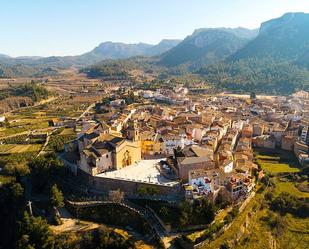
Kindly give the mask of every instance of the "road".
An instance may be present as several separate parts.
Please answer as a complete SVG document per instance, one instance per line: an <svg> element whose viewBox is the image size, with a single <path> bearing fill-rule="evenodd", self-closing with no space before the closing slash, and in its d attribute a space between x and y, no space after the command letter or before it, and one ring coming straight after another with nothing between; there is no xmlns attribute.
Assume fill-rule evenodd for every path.
<svg viewBox="0 0 309 249"><path fill-rule="evenodd" d="M37 157L43 154L45 149L46 148L48 144L50 139L50 135L51 135L60 127L58 127L54 128L51 132L47 132L46 136L46 140L44 144L38 154Z"/></svg>
<svg viewBox="0 0 309 249"><path fill-rule="evenodd" d="M125 201L125 202L119 204L124 206L138 213L145 218L145 219L150 226L153 230L153 231L162 241L165 244L166 248L170 248L170 243L173 237L167 233L167 232L160 222L150 210L148 209L135 204L129 201ZM113 203L109 201L84 201L82 202L68 202L75 205L84 206L94 206L101 205L105 203Z"/></svg>
<svg viewBox="0 0 309 249"><path fill-rule="evenodd" d="M88 107L76 120L77 121L81 120L95 105L96 103L97 102L93 103L89 106Z"/></svg>

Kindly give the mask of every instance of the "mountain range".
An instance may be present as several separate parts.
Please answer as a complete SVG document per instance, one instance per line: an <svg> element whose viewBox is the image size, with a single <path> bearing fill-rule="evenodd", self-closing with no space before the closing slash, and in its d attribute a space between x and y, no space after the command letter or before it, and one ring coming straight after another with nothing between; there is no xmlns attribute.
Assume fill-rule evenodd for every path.
<svg viewBox="0 0 309 249"><path fill-rule="evenodd" d="M139 56L157 56L177 45L182 40L173 40L165 39L156 45L146 44L147 43L128 44L116 42L104 42L100 44L95 48L91 51L80 55L74 56L61 56L39 57L33 57L29 56L19 57L14 58L0 53L0 64L11 65L17 65L22 64L30 66L57 66L61 67L74 66L85 66L89 65L108 59L125 59L130 57Z"/></svg>
<svg viewBox="0 0 309 249"><path fill-rule="evenodd" d="M113 70L109 70L109 64L116 68L115 73L121 71L138 67L142 69L153 67L166 71L165 75L182 74L189 72L198 73L208 81L229 89L260 89L261 85L266 86L274 91L279 88L282 93L298 89L309 89L309 13L298 13L287 13L280 17L262 23L259 29L252 30L243 28L207 28L197 29L183 40L162 40L158 45L151 45L143 43L131 44L108 42L102 43L91 51L78 56L52 57L24 57L12 58L5 55L0 55L0 77L7 74L8 70L12 76L27 72L23 67L31 68L36 67L40 68L40 73L54 73L53 67L63 67L74 66L82 68L95 64L89 71L93 75L103 75L108 72L113 74Z"/></svg>

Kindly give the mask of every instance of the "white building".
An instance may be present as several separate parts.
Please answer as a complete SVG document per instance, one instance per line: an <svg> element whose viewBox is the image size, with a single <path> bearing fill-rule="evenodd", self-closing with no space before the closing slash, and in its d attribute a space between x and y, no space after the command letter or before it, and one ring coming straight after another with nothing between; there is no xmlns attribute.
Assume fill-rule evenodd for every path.
<svg viewBox="0 0 309 249"><path fill-rule="evenodd" d="M231 173L233 170L233 161L224 161L222 165L222 166L224 173Z"/></svg>
<svg viewBox="0 0 309 249"><path fill-rule="evenodd" d="M175 154L174 153L174 149L181 148L182 150L185 146L194 144L194 142L192 139L188 139L186 135L180 135L168 134L162 136L163 138L164 143L163 144L163 148L164 154L171 155Z"/></svg>

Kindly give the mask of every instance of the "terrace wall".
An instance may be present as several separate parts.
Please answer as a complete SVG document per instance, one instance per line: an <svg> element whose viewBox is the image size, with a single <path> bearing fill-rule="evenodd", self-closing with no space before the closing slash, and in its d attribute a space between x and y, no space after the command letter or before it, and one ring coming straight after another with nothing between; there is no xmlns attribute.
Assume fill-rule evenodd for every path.
<svg viewBox="0 0 309 249"><path fill-rule="evenodd" d="M161 196L163 199L170 198L180 198L181 194L181 185L175 185L171 186L155 184L144 182L138 182L126 180L124 179L108 178L93 176L87 174L78 169L78 176L80 180L81 180L91 188L95 191L107 193L112 190L119 190L123 192L128 196L134 197L138 196L138 190L141 188L149 187L153 188L157 190L158 194L156 194L155 199L161 199Z"/></svg>
<svg viewBox="0 0 309 249"><path fill-rule="evenodd" d="M141 188L150 187L155 189L158 191L158 195L162 195L162 196L166 195L173 196L177 197L179 195L180 191L180 187L178 186L170 186L154 184L143 182L135 182L127 180L121 179L108 178L98 177L89 177L89 185L95 189L101 191L106 191L115 190L119 189L129 195L137 195L139 189Z"/></svg>

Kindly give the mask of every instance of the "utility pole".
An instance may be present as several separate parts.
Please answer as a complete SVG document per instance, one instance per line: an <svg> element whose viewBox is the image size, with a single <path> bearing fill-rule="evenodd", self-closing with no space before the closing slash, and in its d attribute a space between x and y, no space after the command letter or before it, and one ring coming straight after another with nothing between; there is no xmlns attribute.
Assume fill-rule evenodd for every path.
<svg viewBox="0 0 309 249"><path fill-rule="evenodd" d="M29 200L27 205L29 208L30 215L33 216L32 206L32 202Z"/></svg>

